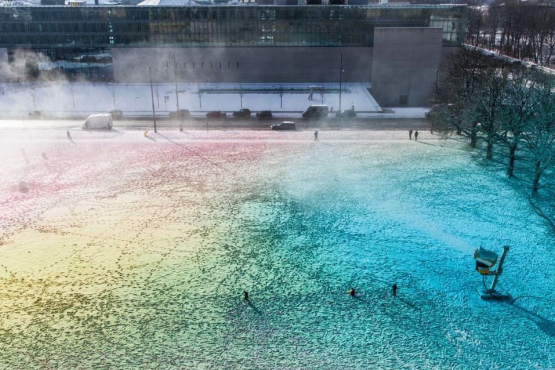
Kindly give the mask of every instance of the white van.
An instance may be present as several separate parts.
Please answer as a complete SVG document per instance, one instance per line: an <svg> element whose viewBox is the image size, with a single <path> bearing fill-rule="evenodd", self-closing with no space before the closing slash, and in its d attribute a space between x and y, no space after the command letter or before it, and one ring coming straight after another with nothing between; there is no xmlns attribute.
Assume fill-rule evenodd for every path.
<svg viewBox="0 0 555 370"><path fill-rule="evenodd" d="M87 118L82 126L83 130L103 130L101 129L107 130L111 130L113 126L112 115L108 113L104 114L97 114L91 115Z"/></svg>

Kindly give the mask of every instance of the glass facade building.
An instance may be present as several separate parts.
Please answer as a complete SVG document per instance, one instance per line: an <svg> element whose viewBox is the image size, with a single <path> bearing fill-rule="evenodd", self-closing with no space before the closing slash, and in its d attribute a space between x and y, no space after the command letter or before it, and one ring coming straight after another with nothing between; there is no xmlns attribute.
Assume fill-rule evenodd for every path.
<svg viewBox="0 0 555 370"><path fill-rule="evenodd" d="M460 45L463 41L466 28L467 7L462 5L408 5L403 6L184 6L180 7L162 6L92 6L76 7L60 6L0 7L0 48L51 49L101 49L133 47L302 47L372 47L375 27L439 27L443 29L443 46Z"/></svg>

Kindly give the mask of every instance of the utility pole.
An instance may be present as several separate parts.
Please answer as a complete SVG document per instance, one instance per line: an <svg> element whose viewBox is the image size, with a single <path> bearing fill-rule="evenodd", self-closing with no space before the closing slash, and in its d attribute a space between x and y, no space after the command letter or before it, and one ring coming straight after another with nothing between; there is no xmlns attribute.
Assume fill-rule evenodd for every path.
<svg viewBox="0 0 555 370"><path fill-rule="evenodd" d="M339 112L341 112L341 107L342 89L342 75L343 71L342 60L342 54L341 52L340 64L339 89Z"/></svg>
<svg viewBox="0 0 555 370"><path fill-rule="evenodd" d="M177 66L175 54L173 54L174 64L174 80L175 84L176 102L176 106L178 112L179 110L179 100L178 95L177 76Z"/></svg>
<svg viewBox="0 0 555 370"><path fill-rule="evenodd" d="M32 90L32 95L34 107L35 111L37 109L36 105L35 92L35 87L33 87Z"/></svg>
<svg viewBox="0 0 555 370"><path fill-rule="evenodd" d="M154 126L154 130L155 134L157 132L156 119L155 107L154 100L154 95L153 88L152 77L151 66L149 66L150 84L151 90L152 106L153 118Z"/></svg>
<svg viewBox="0 0 555 370"><path fill-rule="evenodd" d="M156 91L157 103L157 107L160 108L159 97L159 84L157 81L156 86Z"/></svg>
<svg viewBox="0 0 555 370"><path fill-rule="evenodd" d="M113 105L114 109L116 109L116 105L115 90L114 84L112 84L112 89Z"/></svg>
<svg viewBox="0 0 555 370"><path fill-rule="evenodd" d="M75 108L75 104L74 93L72 84L70 81L70 87L72 96L73 108Z"/></svg>

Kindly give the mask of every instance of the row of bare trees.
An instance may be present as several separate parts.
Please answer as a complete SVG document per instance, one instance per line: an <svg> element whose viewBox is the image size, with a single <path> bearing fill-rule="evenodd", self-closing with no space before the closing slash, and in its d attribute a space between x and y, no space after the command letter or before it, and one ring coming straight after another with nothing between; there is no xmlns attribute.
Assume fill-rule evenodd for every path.
<svg viewBox="0 0 555 370"><path fill-rule="evenodd" d="M541 212L555 230L555 208L550 205L546 208L537 202L540 192L551 197L555 191L551 176L555 171L555 76L544 72L483 54L478 50L467 48L461 48L460 52L447 56L441 67L441 80L433 100L430 115L434 129L446 134L455 132L468 138L470 147L484 150L486 159L491 160L495 158L505 164L508 177L515 179L526 187L532 205L538 206L537 212Z"/></svg>
<svg viewBox="0 0 555 370"><path fill-rule="evenodd" d="M469 7L468 19L467 43L476 46L498 51L499 53L519 59L529 59L542 66L551 67L555 65L555 7L511 0L507 2L493 4L490 8L478 7Z"/></svg>

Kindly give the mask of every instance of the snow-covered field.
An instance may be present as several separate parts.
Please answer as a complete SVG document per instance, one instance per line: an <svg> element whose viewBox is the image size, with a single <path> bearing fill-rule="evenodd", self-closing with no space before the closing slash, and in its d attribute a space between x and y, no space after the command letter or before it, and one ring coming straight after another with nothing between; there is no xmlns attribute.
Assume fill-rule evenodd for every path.
<svg viewBox="0 0 555 370"><path fill-rule="evenodd" d="M554 243L544 224L530 209L522 195L510 187L501 170L473 161L461 143L422 132L418 142L409 141L406 132L352 131L320 131L320 142L312 141L313 132L213 131L165 131L145 137L139 131L73 132L71 144L64 131L47 130L3 131L0 136L0 295L0 367L7 369L374 369L555 369ZM513 303L481 301L474 290L482 287L482 279L474 270L473 249L480 246L500 252L503 245L511 245L499 288L514 295ZM389 287L396 282L400 288L397 299L392 298ZM359 295L353 299L345 293L353 286ZM250 304L243 301L243 290L249 291Z"/></svg>
<svg viewBox="0 0 555 370"><path fill-rule="evenodd" d="M2 115L19 114L25 116L30 112L37 110L59 117L77 114L88 114L108 112L114 109L120 110L126 115L147 116L152 114L152 94L156 111L163 115L177 109L175 90L175 84L153 84L153 95L149 84L115 84L86 82L88 83L36 83L0 84L0 106L2 106ZM226 111L236 111L243 107L256 111L262 110L303 112L312 104L325 104L337 111L339 107L338 84L317 84L325 89L333 89L338 91L322 95L315 91L312 100L308 100L311 84L178 84L179 108L197 112L204 112L217 110ZM366 84L342 84L342 110L354 108L358 111L373 112L383 111L368 91ZM283 96L280 96L279 89L283 89ZM199 90L209 92L199 94ZM227 93L218 93L218 91L227 91Z"/></svg>

